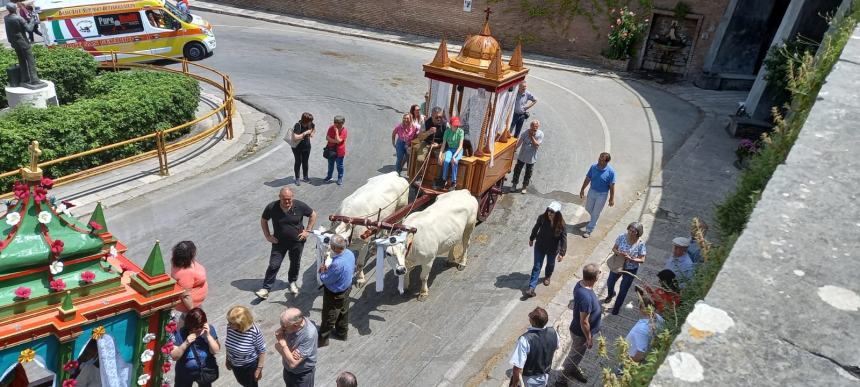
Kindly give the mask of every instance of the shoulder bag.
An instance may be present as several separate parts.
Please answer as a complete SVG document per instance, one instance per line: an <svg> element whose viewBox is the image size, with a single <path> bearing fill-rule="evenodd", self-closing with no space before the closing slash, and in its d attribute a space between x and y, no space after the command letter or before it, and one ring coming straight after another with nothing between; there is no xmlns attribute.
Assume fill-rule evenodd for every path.
<svg viewBox="0 0 860 387"><path fill-rule="evenodd" d="M323 150L323 157L328 160L334 159L337 158L337 145L333 146L327 145Z"/></svg>
<svg viewBox="0 0 860 387"><path fill-rule="evenodd" d="M209 364L203 364L197 351L196 346L196 340L190 346L194 356L198 364L199 368L199 373L194 377L194 381L195 381L201 384L211 384L219 378L219 369L216 361L211 362L215 366L210 368ZM207 360L210 360L212 355L210 353L210 357L207 357Z"/></svg>
<svg viewBox="0 0 860 387"><path fill-rule="evenodd" d="M626 260L624 256L617 254L613 253L607 261L607 266L611 272L618 273L622 271Z"/></svg>
<svg viewBox="0 0 860 387"><path fill-rule="evenodd" d="M295 126L294 127L287 129L286 133L283 139L286 142L293 148L297 147L301 140L297 138L296 134L295 133ZM300 125L301 124L297 124L295 125Z"/></svg>

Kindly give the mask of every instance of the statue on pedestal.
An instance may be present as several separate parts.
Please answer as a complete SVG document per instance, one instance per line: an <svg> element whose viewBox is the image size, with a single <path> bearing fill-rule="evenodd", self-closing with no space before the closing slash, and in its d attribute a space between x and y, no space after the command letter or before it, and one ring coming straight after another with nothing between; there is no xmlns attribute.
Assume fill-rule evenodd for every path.
<svg viewBox="0 0 860 387"><path fill-rule="evenodd" d="M8 42L15 51L18 59L18 84L14 84L15 77L11 77L9 84L14 87L19 86L25 87L31 89L39 89L48 85L38 78L35 61L32 51L31 44L27 34L32 32L38 23L38 16L34 14L30 20L26 20L19 15L17 11L17 4L10 2L5 6L9 14L4 17L5 28Z"/></svg>

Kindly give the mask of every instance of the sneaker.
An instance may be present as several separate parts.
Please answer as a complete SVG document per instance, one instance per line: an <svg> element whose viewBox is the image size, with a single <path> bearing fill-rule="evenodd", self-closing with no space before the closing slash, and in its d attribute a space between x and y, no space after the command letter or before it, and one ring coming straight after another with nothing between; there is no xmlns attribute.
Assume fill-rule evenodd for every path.
<svg viewBox="0 0 860 387"><path fill-rule="evenodd" d="M517 184L518 183L514 182L511 187L510 190L510 192L513 192L517 190Z"/></svg>
<svg viewBox="0 0 860 387"><path fill-rule="evenodd" d="M605 304L611 303L614 298L614 296L607 296L602 302Z"/></svg>
<svg viewBox="0 0 860 387"><path fill-rule="evenodd" d="M300 180L296 179L295 181L295 185L297 186L301 186L301 184Z"/></svg>
<svg viewBox="0 0 860 387"><path fill-rule="evenodd" d="M584 238L589 238L591 236L590 232L586 232L581 236Z"/></svg>
<svg viewBox="0 0 860 387"><path fill-rule="evenodd" d="M332 178L331 177L327 177L322 181L325 183L330 183L332 182Z"/></svg>
<svg viewBox="0 0 860 387"><path fill-rule="evenodd" d="M525 294L526 298L531 298L536 296L535 290L533 288L529 288L526 292Z"/></svg>
<svg viewBox="0 0 860 387"><path fill-rule="evenodd" d="M520 192L522 194L526 194L527 192L527 186L523 186L523 187Z"/></svg>
<svg viewBox="0 0 860 387"><path fill-rule="evenodd" d="M549 277L545 277L543 281L543 284L546 286L550 286L551 282L551 278Z"/></svg>
<svg viewBox="0 0 860 387"><path fill-rule="evenodd" d="M299 289L295 281L293 281L289 283L289 288L291 293L295 295L299 294Z"/></svg>
<svg viewBox="0 0 860 387"><path fill-rule="evenodd" d="M337 181L337 185L343 185L343 180L342 178L338 178Z"/></svg>
<svg viewBox="0 0 860 387"><path fill-rule="evenodd" d="M254 293L259 298L264 300L268 298L269 292L267 289L260 289Z"/></svg>
<svg viewBox="0 0 860 387"><path fill-rule="evenodd" d="M301 180L304 182L309 183L310 181L309 177L305 177Z"/></svg>

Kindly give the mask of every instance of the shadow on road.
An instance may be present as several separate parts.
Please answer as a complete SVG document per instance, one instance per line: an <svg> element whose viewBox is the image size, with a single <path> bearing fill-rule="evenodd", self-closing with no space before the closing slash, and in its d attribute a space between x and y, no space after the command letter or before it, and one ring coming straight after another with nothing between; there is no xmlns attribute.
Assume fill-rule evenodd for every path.
<svg viewBox="0 0 860 387"><path fill-rule="evenodd" d="M519 272L507 274L497 276L494 285L497 288L506 288L518 290L521 290L528 286L528 282L530 278L530 275L525 273Z"/></svg>
<svg viewBox="0 0 860 387"><path fill-rule="evenodd" d="M582 236L584 233L583 228L589 223L586 221L585 221L575 224L567 224L565 227L567 233L579 236Z"/></svg>

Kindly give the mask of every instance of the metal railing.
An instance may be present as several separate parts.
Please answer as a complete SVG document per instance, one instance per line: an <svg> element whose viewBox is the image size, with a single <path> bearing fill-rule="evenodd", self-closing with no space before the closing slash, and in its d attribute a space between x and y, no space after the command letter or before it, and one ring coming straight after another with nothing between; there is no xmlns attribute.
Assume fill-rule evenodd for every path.
<svg viewBox="0 0 860 387"><path fill-rule="evenodd" d="M53 179L56 185L66 184L124 167L134 163L156 157L159 161L159 174L165 176L169 174L168 153L191 145L222 129L227 140L231 140L233 136L232 116L235 111L233 85L228 76L210 67L180 59L153 54L107 51L93 51L93 55L111 55L111 60L98 63L101 69L120 70L139 68L157 71L182 74L210 85L223 92L223 102L215 108L191 121L168 129L160 130L144 135L48 161L40 162L37 166L44 168L136 143L155 140L155 149ZM186 138L170 143L165 140L167 135L193 126L216 115L223 115L215 125ZM122 55L154 61L168 61L181 64L181 70L145 63L121 63L117 55ZM0 173L0 179L20 174L21 168ZM205 76L191 72L192 67L213 74ZM0 198L8 197L11 193L4 193Z"/></svg>

